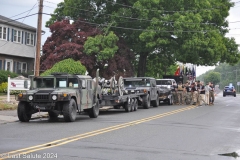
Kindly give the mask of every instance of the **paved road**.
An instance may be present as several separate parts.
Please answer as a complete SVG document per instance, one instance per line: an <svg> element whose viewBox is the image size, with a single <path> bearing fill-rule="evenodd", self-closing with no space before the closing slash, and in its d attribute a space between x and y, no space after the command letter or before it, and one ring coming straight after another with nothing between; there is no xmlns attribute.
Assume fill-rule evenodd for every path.
<svg viewBox="0 0 240 160"><path fill-rule="evenodd" d="M140 109L136 112L126 113L122 110L114 110L100 113L100 116L96 119L91 119L86 115L79 115L76 122L70 123L65 123L61 117L56 121L49 122L46 118L41 120L36 119L27 123L15 122L0 125L0 157L6 155L10 152L11 159L38 159L61 159L65 160L69 159L92 160L124 160L122 159L151 160L159 159L168 160L191 160L195 159L212 160L230 160L236 158L225 156L221 156L218 154L237 152L240 148L240 108L239 104L240 98L240 94L235 97L224 97L218 96L214 106L203 106L199 107L193 106L169 106L165 104L161 104L158 108Z"/></svg>

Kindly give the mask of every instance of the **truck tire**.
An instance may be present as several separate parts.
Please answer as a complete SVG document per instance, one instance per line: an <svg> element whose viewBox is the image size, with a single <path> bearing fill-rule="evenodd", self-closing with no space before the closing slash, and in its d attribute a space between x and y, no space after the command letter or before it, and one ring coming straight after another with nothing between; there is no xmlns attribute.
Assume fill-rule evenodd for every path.
<svg viewBox="0 0 240 160"><path fill-rule="evenodd" d="M71 122L75 121L77 113L77 109L75 100L73 99L72 98L69 102L65 102L63 105L63 112L64 120L67 122Z"/></svg>
<svg viewBox="0 0 240 160"><path fill-rule="evenodd" d="M131 108L131 100L128 98L126 102L125 101L124 106L125 112L130 112Z"/></svg>
<svg viewBox="0 0 240 160"><path fill-rule="evenodd" d="M147 95L142 98L143 100L143 108L145 109L149 109L150 105L150 98L148 93Z"/></svg>
<svg viewBox="0 0 240 160"><path fill-rule="evenodd" d="M89 111L89 117L92 118L97 118L99 114L99 101L97 101L95 105L93 105L91 109Z"/></svg>
<svg viewBox="0 0 240 160"><path fill-rule="evenodd" d="M138 109L138 102L137 97L134 101L134 111L137 111Z"/></svg>
<svg viewBox="0 0 240 160"><path fill-rule="evenodd" d="M55 111L48 111L48 114L50 118L57 118L59 115L59 113Z"/></svg>
<svg viewBox="0 0 240 160"><path fill-rule="evenodd" d="M157 99L152 102L153 103L153 107L158 107L159 105L159 95L157 95Z"/></svg>
<svg viewBox="0 0 240 160"><path fill-rule="evenodd" d="M131 112L135 111L134 110L135 99L131 99Z"/></svg>
<svg viewBox="0 0 240 160"><path fill-rule="evenodd" d="M30 113L30 109L29 105L25 102L20 101L18 104L17 112L19 120L22 122L29 122L29 121L31 118L32 114Z"/></svg>

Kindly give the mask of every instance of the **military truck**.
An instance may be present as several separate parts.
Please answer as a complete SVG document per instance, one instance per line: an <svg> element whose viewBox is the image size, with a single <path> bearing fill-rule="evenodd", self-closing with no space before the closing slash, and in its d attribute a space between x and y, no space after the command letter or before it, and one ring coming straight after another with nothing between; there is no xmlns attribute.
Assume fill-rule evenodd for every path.
<svg viewBox="0 0 240 160"><path fill-rule="evenodd" d="M71 122L75 121L77 114L83 112L87 112L90 118L97 118L99 114L99 95L98 78L94 81L91 76L83 75L75 75L60 73L55 73L48 76L40 76L36 77L34 76L30 76L30 90L22 93L18 94L17 99L19 102L17 112L19 120L23 122L28 122L31 118L32 114L39 112L48 112L50 118L55 118L59 116L59 115L63 115L65 122Z"/></svg>
<svg viewBox="0 0 240 160"><path fill-rule="evenodd" d="M114 109L119 109L122 107L124 108L126 112L137 111L139 105L143 105L143 108L148 109L152 103L153 107L157 107L159 104L159 91L156 85L156 81L154 78L146 77L131 77L127 78L119 77L118 83L116 83L115 77L110 78L112 79L106 81L106 80L100 83L101 89L102 87L101 102L101 106L113 106Z"/></svg>

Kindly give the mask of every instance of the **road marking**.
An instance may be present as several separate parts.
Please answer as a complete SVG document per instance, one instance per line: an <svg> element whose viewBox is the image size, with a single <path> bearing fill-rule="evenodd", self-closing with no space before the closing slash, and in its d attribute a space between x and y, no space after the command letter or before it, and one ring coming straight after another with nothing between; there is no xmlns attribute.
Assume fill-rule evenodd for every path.
<svg viewBox="0 0 240 160"><path fill-rule="evenodd" d="M72 142L82 139L94 136L105 133L117 130L131 126L139 124L153 120L158 119L163 117L172 115L178 113L196 108L196 106L190 106L188 107L183 108L176 110L175 110L168 112L149 117L138 120L133 121L117 125L101 129L85 133L69 137L57 140L39 145L34 146L17 150L4 153L0 154L1 155L8 155L5 157L0 157L0 160L2 160L8 158L13 158L20 155L26 155L26 154L41 150L42 150L55 147L66 144Z"/></svg>

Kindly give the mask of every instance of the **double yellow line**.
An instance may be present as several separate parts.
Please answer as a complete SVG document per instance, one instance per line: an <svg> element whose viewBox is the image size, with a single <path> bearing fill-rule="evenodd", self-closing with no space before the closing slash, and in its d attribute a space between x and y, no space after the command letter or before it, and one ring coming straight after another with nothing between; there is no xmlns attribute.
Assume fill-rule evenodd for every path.
<svg viewBox="0 0 240 160"><path fill-rule="evenodd" d="M82 134L77 135L70 137L65 138L57 140L47 143L26 148L8 152L6 153L0 153L0 155L6 155L1 157L0 156L0 160L2 160L8 158L13 158L20 155L26 155L33 152L46 149L55 147L66 144L72 142L82 139L94 136L105 133L120 129L135 125L139 124L153 120L158 119L163 117L172 115L178 113L195 108L197 106L191 106L187 107L172 111L160 114L150 117L134 121L126 123L113 126L97 130L89 132Z"/></svg>

